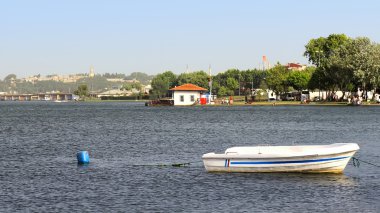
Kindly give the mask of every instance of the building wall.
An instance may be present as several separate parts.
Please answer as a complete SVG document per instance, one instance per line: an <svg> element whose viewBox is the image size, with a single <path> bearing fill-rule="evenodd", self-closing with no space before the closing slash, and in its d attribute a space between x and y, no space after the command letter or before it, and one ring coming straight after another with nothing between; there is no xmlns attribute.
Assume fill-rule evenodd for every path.
<svg viewBox="0 0 380 213"><path fill-rule="evenodd" d="M182 106L191 105L195 102L200 99L200 95L201 96L199 91L174 91L173 97L174 101L174 105ZM191 96L193 95L194 97L194 101L191 101ZM183 101L181 101L181 96L183 96Z"/></svg>

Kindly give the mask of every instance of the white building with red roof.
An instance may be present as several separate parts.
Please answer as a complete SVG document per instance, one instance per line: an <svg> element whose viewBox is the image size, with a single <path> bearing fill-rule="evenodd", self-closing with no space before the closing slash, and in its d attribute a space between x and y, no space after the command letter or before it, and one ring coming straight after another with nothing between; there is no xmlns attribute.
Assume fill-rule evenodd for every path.
<svg viewBox="0 0 380 213"><path fill-rule="evenodd" d="M305 70L307 66L306 65L302 65L299 63L287 63L289 64L285 65L286 68L290 70L296 70L300 71Z"/></svg>
<svg viewBox="0 0 380 213"><path fill-rule="evenodd" d="M187 106L192 105L200 100L202 94L209 90L206 89L189 83L169 89L173 92L173 95L174 105L181 106Z"/></svg>

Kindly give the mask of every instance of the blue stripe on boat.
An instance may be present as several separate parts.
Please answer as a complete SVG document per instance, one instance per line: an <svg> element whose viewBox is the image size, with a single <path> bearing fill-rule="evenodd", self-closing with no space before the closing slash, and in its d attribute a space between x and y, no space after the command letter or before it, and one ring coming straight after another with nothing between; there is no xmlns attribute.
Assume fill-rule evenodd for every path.
<svg viewBox="0 0 380 213"><path fill-rule="evenodd" d="M230 162L231 165L246 164L285 164L302 163L306 163L321 162L337 160L348 158L350 157L336 157L334 158L328 158L320 159L308 160L304 160L286 161L264 161L256 162Z"/></svg>

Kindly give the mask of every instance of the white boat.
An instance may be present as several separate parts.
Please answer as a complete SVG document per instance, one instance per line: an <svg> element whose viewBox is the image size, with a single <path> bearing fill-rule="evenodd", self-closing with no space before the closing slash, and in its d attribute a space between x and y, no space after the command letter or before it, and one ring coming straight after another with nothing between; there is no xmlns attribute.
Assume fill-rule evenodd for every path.
<svg viewBox="0 0 380 213"><path fill-rule="evenodd" d="M350 159L360 147L355 143L334 143L336 144L324 145L308 145L286 146L256 146L236 147L228 148L224 154L208 153L203 155L202 157L205 167L208 172L293 172L316 173L342 173Z"/></svg>

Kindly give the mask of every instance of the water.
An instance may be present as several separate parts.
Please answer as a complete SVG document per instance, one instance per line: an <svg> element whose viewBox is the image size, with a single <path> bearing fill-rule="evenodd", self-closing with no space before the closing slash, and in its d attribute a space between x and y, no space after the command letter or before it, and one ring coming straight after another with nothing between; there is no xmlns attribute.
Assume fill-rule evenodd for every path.
<svg viewBox="0 0 380 213"><path fill-rule="evenodd" d="M5 212L24 211L37 212L69 212L82 210L96 212L239 212L380 212L380 168L362 163L359 169L348 165L343 175L289 174L215 174L205 172L200 155L209 152L223 152L226 148L237 145L259 145L324 144L344 142L357 142L362 149L355 155L360 159L380 165L380 148L379 107L318 107L314 106L238 107L145 107L143 103L59 103L37 102L0 102L0 211ZM76 153L80 150L89 150L91 162L88 166L77 166ZM154 165L193 162L189 167L181 168Z"/></svg>

